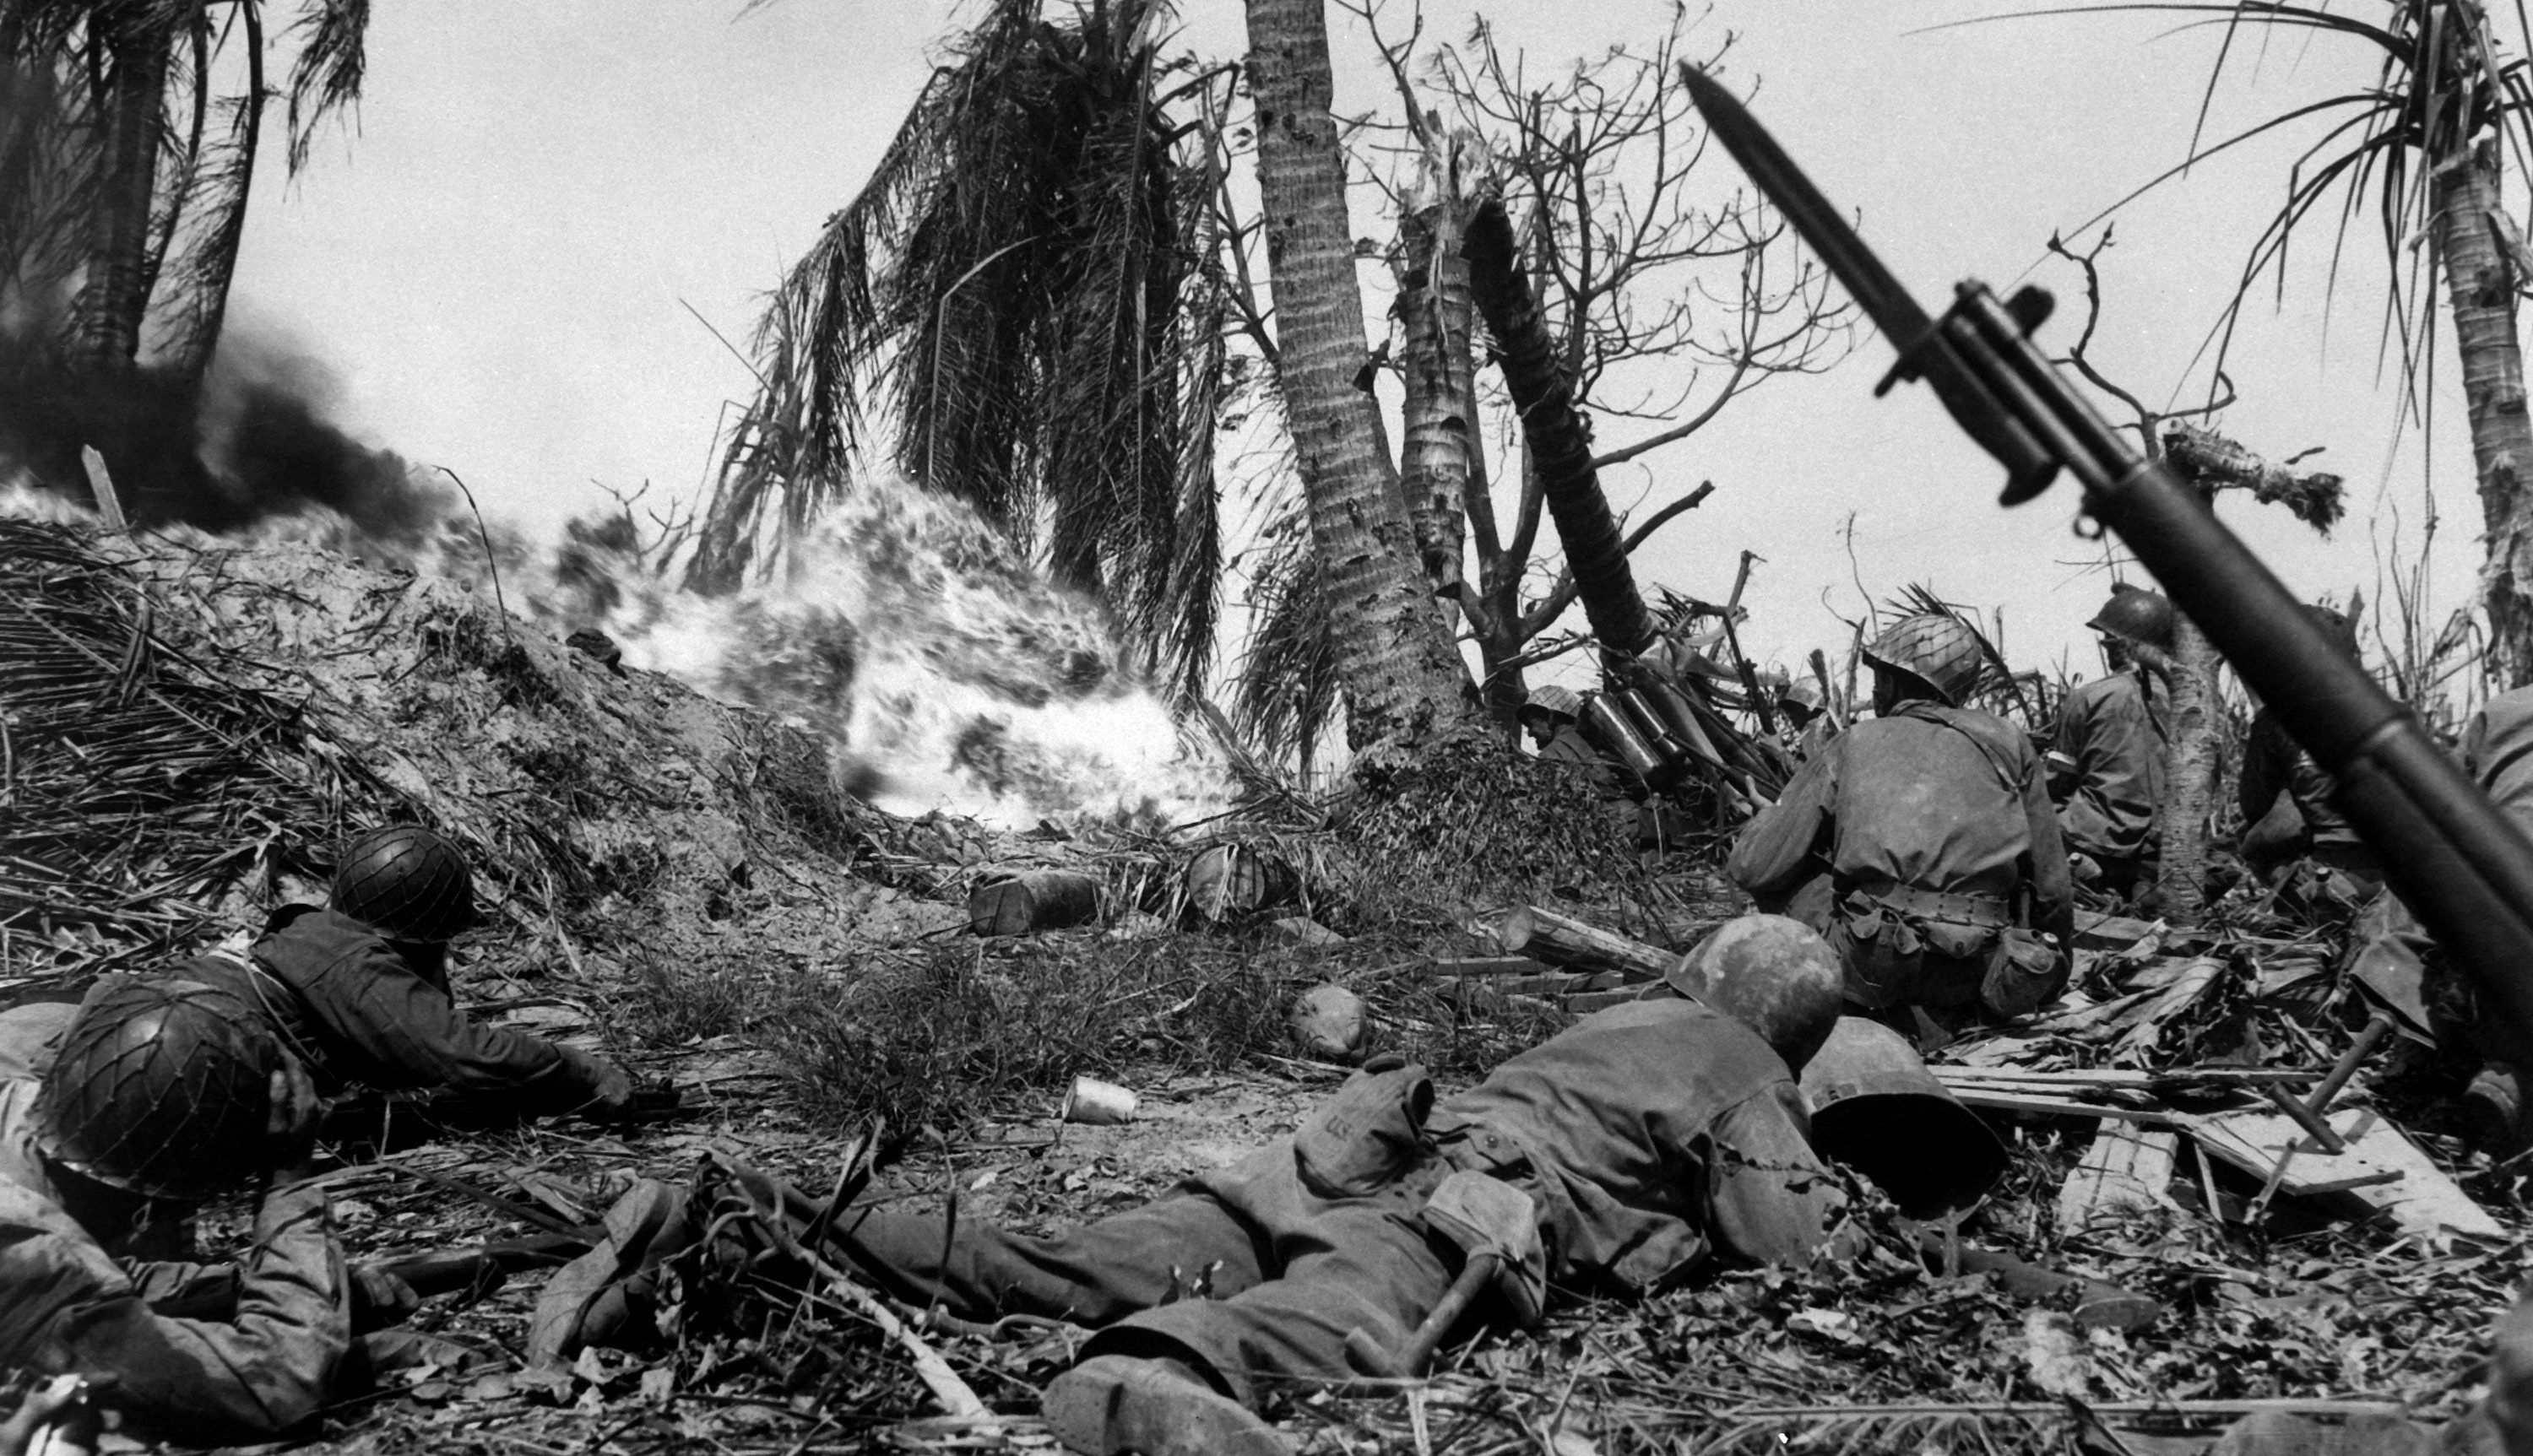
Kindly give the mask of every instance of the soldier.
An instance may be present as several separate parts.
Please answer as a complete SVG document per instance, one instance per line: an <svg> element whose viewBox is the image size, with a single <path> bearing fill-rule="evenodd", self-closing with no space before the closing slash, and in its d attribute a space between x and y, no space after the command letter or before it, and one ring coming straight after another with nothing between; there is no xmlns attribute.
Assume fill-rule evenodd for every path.
<svg viewBox="0 0 2533 1456"><path fill-rule="evenodd" d="M1393 1352L1451 1285L1461 1253L1421 1212L1445 1176L1486 1175L1526 1194L1540 1237L1538 1261L1515 1271L1519 1290L1647 1291L1686 1276L1716 1257L1802 1262L1833 1243L1845 1196L1811 1152L1796 1071L1828 1036L1840 1005L1838 962L1816 934L1781 917L1748 916L1721 927L1687 956L1654 997L1598 1012L1438 1105L1423 1069L1394 1062L1361 1072L1290 1136L1145 1205L1052 1238L1029 1238L975 1221L873 1207L845 1212L823 1234L828 1252L900 1298L979 1319L1024 1312L1097 1325L1077 1366L1050 1384L1043 1405L1051 1428L1074 1451L1177 1456L1282 1452L1286 1446L1252 1411L1274 1382L1348 1379L1348 1337L1358 1331ZM1180 1299L1190 1278L1208 1281L1212 1298Z"/></svg>
<svg viewBox="0 0 2533 1456"><path fill-rule="evenodd" d="M382 1089L443 1087L516 1095L525 1114L588 1109L603 1115L620 1112L631 1102L631 1082L614 1064L526 1033L473 1023L449 998L446 963L448 942L474 921L471 873L461 852L444 839L419 826L396 826L363 835L346 849L335 872L329 908L294 905L278 912L245 961L214 953L190 962L186 971L259 1005L327 1095L354 1081Z"/></svg>
<svg viewBox="0 0 2533 1456"><path fill-rule="evenodd" d="M2295 878L2294 855L2299 849L2317 900L2349 911L2364 905L2383 888L2381 860L2333 803L2337 782L2295 743L2266 705L2254 718L2246 742L2238 783L2238 802L2246 832L2245 857L2279 882ZM2281 807L2281 798L2302 823L2281 865L2257 862L2276 855L2255 847L2253 832ZM2324 605L2308 605L2305 610L2352 662L2360 657L2352 618Z"/></svg>
<svg viewBox="0 0 2533 1456"><path fill-rule="evenodd" d="M2139 658L2137 647L2169 656L2175 620L2172 606L2158 594L2121 583L2088 625L2099 633L2107 675L2070 690L2060 708L2054 753L2068 761L2068 783L2057 818L2077 881L2122 897L2152 883L2159 810L2164 796L2167 692Z"/></svg>
<svg viewBox="0 0 2533 1456"><path fill-rule="evenodd" d="M2054 998L2066 981L2073 907L2067 861L2037 757L2024 733L1992 715L1961 705L1980 670L1982 651L1969 627L1947 614L1920 614L1894 624L1863 655L1873 670L1875 719L1855 725L1800 770L1777 802L1743 827L1727 864L1730 875L1767 910L1781 910L1821 932L1842 957L1848 999L1874 1014L1895 1014L1902 1007L1977 1008L1995 1017L2020 1016Z"/></svg>
<svg viewBox="0 0 2533 1456"><path fill-rule="evenodd" d="M275 1176L260 1196L253 1249L238 1265L119 1263L108 1248L297 1162L307 1147L318 1104L305 1075L284 1053L255 1010L221 989L171 976L113 976L91 988L40 1080L0 1080L0 1369L112 1377L101 1398L146 1431L193 1445L269 1441L307 1421L329 1397L350 1342L355 1285L329 1233L323 1190ZM163 1316L151 1307L172 1302L226 1309L219 1319Z"/></svg>
<svg viewBox="0 0 2533 1456"><path fill-rule="evenodd" d="M1778 697L1776 710L1782 724L1780 743L1795 765L1798 766L1816 756L1837 731L1837 725L1825 712L1825 700L1819 685L1807 679L1798 679L1790 683Z"/></svg>
<svg viewBox="0 0 2533 1456"><path fill-rule="evenodd" d="M1606 786L1611 783L1610 768L1601 754L1579 730L1582 698L1569 689L1552 685L1531 690L1518 712L1519 722L1528 734L1537 757L1543 761L1582 766L1594 775L1596 784Z"/></svg>

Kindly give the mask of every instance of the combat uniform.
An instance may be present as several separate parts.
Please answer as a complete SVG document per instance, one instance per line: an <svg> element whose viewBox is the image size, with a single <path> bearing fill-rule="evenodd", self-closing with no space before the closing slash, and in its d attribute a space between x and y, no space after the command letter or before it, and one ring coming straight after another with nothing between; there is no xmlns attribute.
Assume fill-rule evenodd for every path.
<svg viewBox="0 0 2533 1456"><path fill-rule="evenodd" d="M2238 803L2247 831L2268 816L2279 794L2284 793L2302 819L2305 832L2304 857L2325 873L2326 889L2332 899L2350 906L2363 903L2383 887L2382 861L2333 803L2338 783L2292 740L2270 711L2265 708L2255 717L2246 741L2238 785Z"/></svg>
<svg viewBox="0 0 2533 1456"><path fill-rule="evenodd" d="M268 1440L305 1422L324 1404L351 1342L347 1283L339 1252L329 1234L323 1190L306 1185L267 1194L258 1211L254 1248L241 1265L119 1264L69 1212L36 1147L32 1113L37 1081L0 1081L0 1369L114 1375L113 1403L149 1432L191 1445ZM228 1310L224 1320L160 1316L150 1307L176 1300Z"/></svg>
<svg viewBox="0 0 2533 1456"><path fill-rule="evenodd" d="M427 973L365 924L333 910L297 906L283 912L244 961L215 953L187 963L185 975L230 990L265 1011L276 1035L307 1067L321 1091L330 1095L353 1082L387 1090L435 1087L519 1094L526 1112L563 1111L592 1101L600 1064L586 1055L528 1034L473 1022L451 1002L443 974Z"/></svg>
<svg viewBox="0 0 2533 1456"><path fill-rule="evenodd" d="M2075 763L2075 785L2057 816L2066 850L2090 857L2100 868L2106 887L2123 892L2142 878L2142 864L2156 858L2158 818L2165 791L2166 700L2147 673L2127 670L2077 687L2067 694L2060 712L2054 747Z"/></svg>
<svg viewBox="0 0 2533 1456"><path fill-rule="evenodd" d="M1384 1350L1396 1349L1447 1288L1459 1255L1427 1231L1418 1213L1436 1185L1454 1168L1486 1172L1528 1193L1537 1210L1547 1258L1539 1275L1559 1287L1630 1292L1679 1280L1719 1252L1755 1260L1799 1260L1822 1246L1845 1201L1809 1148L1800 1092L1782 1059L1744 1024L1670 995L1606 1010L1497 1069L1481 1085L1421 1114L1430 1086L1416 1067L1361 1074L1294 1135L1154 1201L1052 1238L1031 1238L962 1220L948 1235L941 1217L868 1208L841 1219L831 1243L896 1296L976 1317L1028 1312L1102 1326L1083 1352L1192 1359L1246 1402L1268 1380L1344 1378L1346 1336L1360 1327ZM1177 1298L1202 1278L1213 1298Z"/></svg>
<svg viewBox="0 0 2533 1456"><path fill-rule="evenodd" d="M2052 998L2064 982L2074 904L2067 860L2036 754L2023 734L1993 715L1918 698L1850 728L1801 769L1776 803L1743 828L1727 862L1729 875L1767 910L1778 910L1819 931L1842 956L1850 1000L1872 1011L1914 1004L1943 1007L1979 1002L1998 1015L2019 1015ZM2058 948L2039 942L2032 928L2058 937Z"/></svg>

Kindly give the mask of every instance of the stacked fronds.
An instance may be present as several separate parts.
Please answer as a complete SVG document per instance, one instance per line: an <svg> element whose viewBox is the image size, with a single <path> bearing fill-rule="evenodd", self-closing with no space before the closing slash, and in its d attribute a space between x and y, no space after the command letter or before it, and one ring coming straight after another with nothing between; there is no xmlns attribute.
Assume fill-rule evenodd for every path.
<svg viewBox="0 0 2533 1456"><path fill-rule="evenodd" d="M238 682L213 644L186 640L154 624L152 601L136 580L68 527L0 518L0 813L10 824L0 859L0 975L21 976L113 968L205 937L212 907L234 887L326 858L322 846L402 805L402 796L310 730L299 704Z"/></svg>

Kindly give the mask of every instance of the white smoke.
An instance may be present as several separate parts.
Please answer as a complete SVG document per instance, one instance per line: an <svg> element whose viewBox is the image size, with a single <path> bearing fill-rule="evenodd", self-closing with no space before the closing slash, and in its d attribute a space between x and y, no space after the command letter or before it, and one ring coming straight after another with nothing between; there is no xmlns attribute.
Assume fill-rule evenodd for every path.
<svg viewBox="0 0 2533 1456"><path fill-rule="evenodd" d="M1131 671L1097 604L1052 587L972 510L893 480L865 482L791 548L776 579L722 598L653 592L616 604L602 623L632 665L668 672L709 693L795 719L823 735L848 764L879 773L863 796L897 814L948 811L1018 828L1051 817L1176 821L1217 811L1227 802L1221 764L1179 733L1166 708Z"/></svg>
<svg viewBox="0 0 2533 1456"><path fill-rule="evenodd" d="M586 532L553 558L497 521L489 533L506 606L558 634L595 625L617 641L628 666L665 672L709 695L789 719L825 739L839 783L879 807L908 817L940 810L1018 830L1045 820L1126 822L1154 828L1217 813L1229 803L1227 775L1211 744L1181 736L1165 705L1138 679L1097 604L1055 588L975 512L893 479L868 480L788 550L776 578L716 598L676 590L660 560L633 546L633 530ZM495 597L475 520L455 515L411 544L369 537L337 512L320 509L265 520L223 538L231 543L300 541L469 583L481 598ZM77 504L0 480L0 512L44 519L93 519ZM207 540L186 527L159 534Z"/></svg>

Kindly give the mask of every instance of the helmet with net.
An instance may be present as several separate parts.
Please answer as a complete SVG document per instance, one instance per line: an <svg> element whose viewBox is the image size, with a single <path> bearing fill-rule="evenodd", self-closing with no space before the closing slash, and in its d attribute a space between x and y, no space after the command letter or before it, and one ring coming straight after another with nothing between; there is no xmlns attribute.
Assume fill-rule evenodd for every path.
<svg viewBox="0 0 2533 1456"><path fill-rule="evenodd" d="M108 976L90 989L63 1037L58 1056L42 1078L33 1111L37 1147L52 1161L87 1179L147 1197L199 1202L243 1186L265 1170L272 1106L271 1074L284 1070L285 1054L255 1008L228 991L169 973Z"/></svg>
<svg viewBox="0 0 2533 1456"><path fill-rule="evenodd" d="M1906 672L1928 685L1945 703L1960 706L1976 683L1984 657L1975 633L1959 618L1939 612L1907 616L1882 633L1861 655L1874 667Z"/></svg>
<svg viewBox="0 0 2533 1456"><path fill-rule="evenodd" d="M1975 1205L2006 1172L2009 1157L1996 1136L1929 1072L1907 1038L1889 1026L1859 1017L1842 1017L1819 1051L1800 1071L1800 1082L1811 1117L1812 1142L1821 1155L1853 1166L1879 1185L1908 1217L1923 1220L1961 1213Z"/></svg>
<svg viewBox="0 0 2533 1456"><path fill-rule="evenodd" d="M373 831L356 839L340 856L332 884L332 906L337 911L372 927L386 939L422 943L448 942L474 922L471 874L463 853L444 838L421 826L399 825Z"/></svg>
<svg viewBox="0 0 2533 1456"><path fill-rule="evenodd" d="M1578 720L1582 710L1581 698L1572 690L1559 686L1549 685L1531 690L1519 711L1521 716L1539 715L1560 716L1569 720Z"/></svg>
<svg viewBox="0 0 2533 1456"><path fill-rule="evenodd" d="M1781 703L1788 708L1798 709L1807 716L1816 715L1823 711L1825 700L1819 686L1810 679L1798 679L1788 685L1781 695Z"/></svg>
<svg viewBox="0 0 2533 1456"><path fill-rule="evenodd" d="M2175 611L2162 595L2124 582L2114 585L2111 597L2086 625L2094 630L2167 651L2171 650L2175 623Z"/></svg>
<svg viewBox="0 0 2533 1456"><path fill-rule="evenodd" d="M1749 914L1723 923L1683 956L1667 979L1674 990L1756 1030L1794 1070L1803 1066L1828 1036L1842 1010L1844 978L1838 955L1819 934L1797 921L1779 915Z"/></svg>

